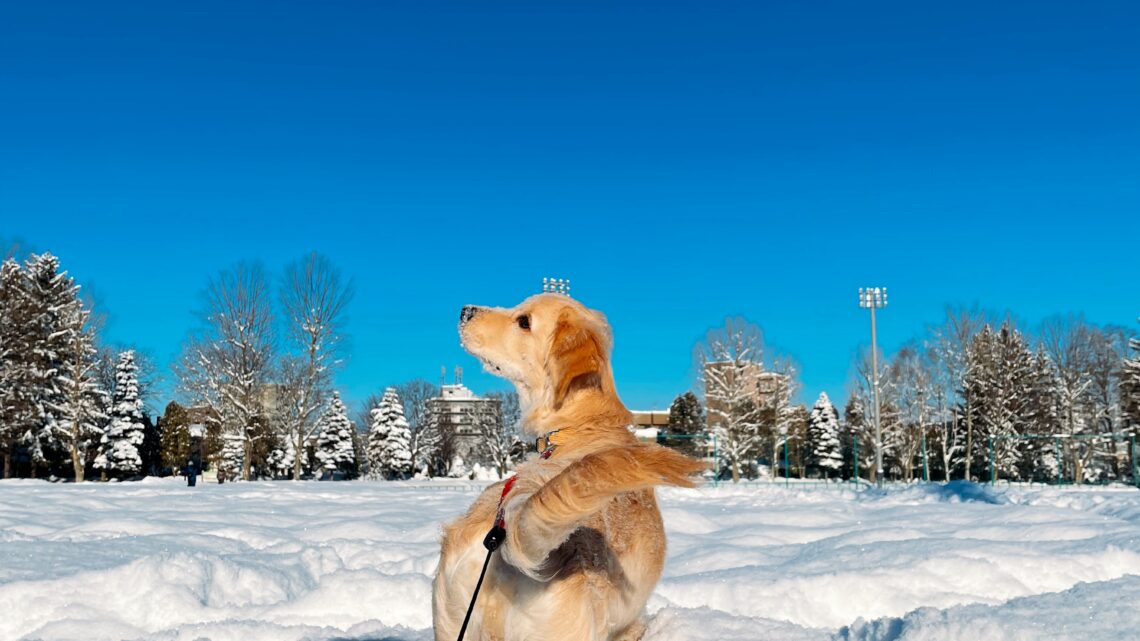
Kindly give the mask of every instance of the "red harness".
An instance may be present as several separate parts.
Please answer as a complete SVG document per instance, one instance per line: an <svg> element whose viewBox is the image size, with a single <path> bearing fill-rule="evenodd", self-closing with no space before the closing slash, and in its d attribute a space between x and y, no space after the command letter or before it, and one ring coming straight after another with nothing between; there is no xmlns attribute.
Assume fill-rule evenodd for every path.
<svg viewBox="0 0 1140 641"><path fill-rule="evenodd" d="M496 533L496 529L505 529L505 522L503 506L506 498L518 477L516 475L507 479L502 490L495 519L492 530L487 536L490 537ZM542 439L545 443L545 448L540 454L540 458L545 460L550 458L556 446L549 438L552 432ZM505 537L505 531L499 539L500 544ZM484 545L487 546L487 539L485 539ZM495 547L499 547L496 543Z"/></svg>
<svg viewBox="0 0 1140 641"><path fill-rule="evenodd" d="M518 477L516 475L507 479L503 487L492 532L496 529L505 529L505 522L503 505L508 494L511 490Z"/></svg>

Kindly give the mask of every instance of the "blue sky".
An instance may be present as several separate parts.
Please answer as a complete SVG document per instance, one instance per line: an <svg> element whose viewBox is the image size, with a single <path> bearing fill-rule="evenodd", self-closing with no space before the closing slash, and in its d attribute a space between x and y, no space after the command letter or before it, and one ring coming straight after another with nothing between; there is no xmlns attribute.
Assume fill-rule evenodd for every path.
<svg viewBox="0 0 1140 641"><path fill-rule="evenodd" d="M881 316L881 340L889 351L940 318L946 303L1010 310L1030 326L1056 312L1081 311L1092 321L1133 326L1140 311L1137 228L1140 199L1140 6L1133 3L610 3L150 2L58 3L4 3L0 15L0 236L61 255L65 267L96 293L109 318L108 339L149 349L163 365L179 351L208 277L239 260L260 260L272 272L311 249L325 253L357 282L350 317L353 351L338 381L351 401L410 377L437 379L440 365L462 365L477 392L502 387L457 346L455 323L462 303L509 305L538 290L541 276L571 277L576 298L609 314L616 334L615 368L622 397L634 408L662 407L692 384L691 345L727 315L743 315L763 326L769 343L799 359L807 401L822 390L843 397L855 348L867 341L867 318L856 306L856 287L877 283L891 288L891 306Z"/></svg>

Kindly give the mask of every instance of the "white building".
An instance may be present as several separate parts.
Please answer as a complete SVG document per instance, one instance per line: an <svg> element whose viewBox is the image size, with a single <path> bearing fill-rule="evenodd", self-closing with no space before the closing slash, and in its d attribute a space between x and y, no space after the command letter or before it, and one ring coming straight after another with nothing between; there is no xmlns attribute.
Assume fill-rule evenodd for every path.
<svg viewBox="0 0 1140 641"><path fill-rule="evenodd" d="M430 416L439 421L444 433L453 437L452 446L454 455L469 463L481 460L481 436L474 424L475 416L490 413L497 416L500 411L500 403L498 399L480 397L462 383L462 369L456 368L454 384L440 384L440 396L426 401L426 407Z"/></svg>

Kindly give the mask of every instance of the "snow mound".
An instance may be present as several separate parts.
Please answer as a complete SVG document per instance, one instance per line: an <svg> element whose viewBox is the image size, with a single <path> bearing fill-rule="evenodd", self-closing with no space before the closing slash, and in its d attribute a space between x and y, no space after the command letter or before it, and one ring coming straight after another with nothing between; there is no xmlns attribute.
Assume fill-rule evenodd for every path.
<svg viewBox="0 0 1140 641"><path fill-rule="evenodd" d="M900 618L889 618L866 622L862 620L840 630L834 638L838 641L918 641L952 639L985 639L989 641L1026 641L1087 639L1131 641L1136 638L1136 615L1128 611L1140 602L1140 577L1129 576L1117 580L1097 583L1082 583L1066 591L1018 598L996 606L986 605L958 606L950 609L920 608Z"/></svg>

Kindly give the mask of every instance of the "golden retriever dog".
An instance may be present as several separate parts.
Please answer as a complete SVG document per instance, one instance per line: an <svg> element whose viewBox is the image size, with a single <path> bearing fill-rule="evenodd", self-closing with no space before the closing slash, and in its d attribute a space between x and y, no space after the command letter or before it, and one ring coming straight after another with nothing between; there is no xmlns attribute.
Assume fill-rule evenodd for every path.
<svg viewBox="0 0 1140 641"><path fill-rule="evenodd" d="M664 529L653 488L658 485L692 486L690 476L704 466L668 448L639 443L628 428L632 418L616 393L609 358L612 334L604 317L562 294L540 294L511 309L467 306L461 311L461 344L492 372L516 384L523 408L525 428L546 443L544 452L518 467L516 476L503 495L504 481L488 487L463 516L445 528L433 595L435 641L456 640L487 554L482 542L499 515L504 519L505 540L493 555L464 639L475 641L634 641L642 636L644 607L662 572L666 546Z"/></svg>

